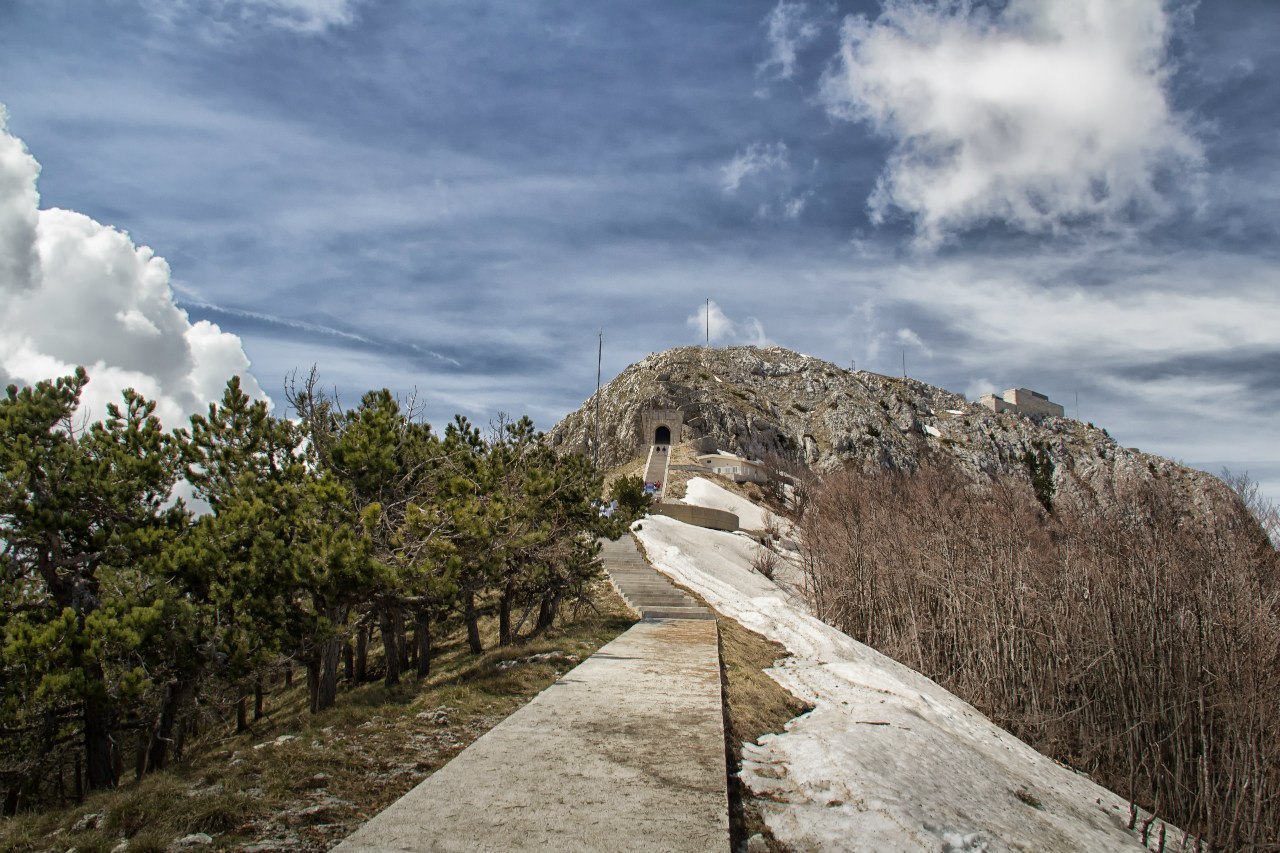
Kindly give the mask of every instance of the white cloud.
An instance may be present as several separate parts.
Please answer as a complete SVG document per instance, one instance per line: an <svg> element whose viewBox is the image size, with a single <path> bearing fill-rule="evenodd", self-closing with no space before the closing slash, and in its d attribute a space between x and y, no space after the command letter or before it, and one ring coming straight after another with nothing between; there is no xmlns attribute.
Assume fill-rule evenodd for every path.
<svg viewBox="0 0 1280 853"><path fill-rule="evenodd" d="M744 180L754 175L758 175L777 170L786 170L789 166L789 156L786 144L781 141L774 143L754 143L750 145L721 168L721 186L724 192L732 193L738 190Z"/></svg>
<svg viewBox="0 0 1280 853"><path fill-rule="evenodd" d="M933 352L916 332L909 328L899 328L895 335L895 339L900 345L913 347L919 349L928 357L932 358Z"/></svg>
<svg viewBox="0 0 1280 853"><path fill-rule="evenodd" d="M27 151L20 140L4 132L8 117L4 107L0 104L0 283L15 290L27 290L38 286L38 261L36 255L36 238L38 196L35 186L35 178L39 172L39 165Z"/></svg>
<svg viewBox="0 0 1280 853"><path fill-rule="evenodd" d="M759 66L760 73L769 75L777 79L790 79L795 73L799 50L812 42L819 34L818 24L809 17L809 11L805 3L781 0L765 19L767 30L767 39L770 51L769 56Z"/></svg>
<svg viewBox="0 0 1280 853"><path fill-rule="evenodd" d="M789 198L784 196L781 202L781 212L783 217L789 219L796 219L801 215L809 200L814 194L814 190L807 190L797 195Z"/></svg>
<svg viewBox="0 0 1280 853"><path fill-rule="evenodd" d="M196 16L214 26L215 32L228 37L237 29L244 26L271 26L306 34L320 34L330 29L348 26L355 22L355 10L360 0L144 0L153 16L171 26L182 25Z"/></svg>
<svg viewBox="0 0 1280 853"><path fill-rule="evenodd" d="M965 389L964 395L971 400L976 400L987 394L993 394L997 392L995 384L990 380L984 377L981 377L971 380Z"/></svg>
<svg viewBox="0 0 1280 853"><path fill-rule="evenodd" d="M697 311L686 319L686 324L698 333L698 341L705 341L709 332L710 343L749 344L759 346L767 346L772 344L766 334L762 323L754 317L749 317L740 322L736 322L729 318L715 301L711 300L700 305Z"/></svg>
<svg viewBox="0 0 1280 853"><path fill-rule="evenodd" d="M874 21L854 15L843 22L839 66L824 80L824 98L832 115L868 123L897 143L870 201L872 216L881 219L896 207L915 218L919 241L934 246L952 233L998 220L1028 232L1056 232L1080 225L1117 231L1169 214L1175 203L1162 189L1168 183L1196 184L1202 167L1202 148L1187 127L1187 119L1172 110L1166 90L1171 68L1166 49L1175 24L1164 0L1011 0L1001 10L963 0L922 4L903 0L885 0L882 14Z"/></svg>
<svg viewBox="0 0 1280 853"><path fill-rule="evenodd" d="M174 305L168 264L148 248L135 246L126 234L72 211L38 208L38 164L0 120L0 277L0 383L28 384L72 372L77 364L85 366L91 378L82 404L93 419L105 415L106 403L118 401L122 388L131 387L158 403L158 415L171 428L218 396L230 376L241 374L247 393L261 396L238 338L204 321L192 326L185 312Z"/></svg>

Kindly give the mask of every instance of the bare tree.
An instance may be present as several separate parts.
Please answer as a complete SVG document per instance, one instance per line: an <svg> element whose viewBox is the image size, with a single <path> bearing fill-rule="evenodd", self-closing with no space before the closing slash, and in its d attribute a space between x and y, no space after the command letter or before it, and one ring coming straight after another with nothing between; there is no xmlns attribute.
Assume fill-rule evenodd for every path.
<svg viewBox="0 0 1280 853"><path fill-rule="evenodd" d="M1138 819L1140 808L1168 819L1218 850L1280 850L1280 573L1280 555L1263 541L1249 501L1211 497L1197 510L1170 478L1118 485L1103 498L1058 500L1052 515L1044 512L1028 484L1013 477L977 482L952 465L934 461L913 473L838 472L816 489L802 524L803 563L811 606L822 619L930 676L1045 753L1089 774L1134 802L1132 828L1156 840L1163 829Z"/></svg>

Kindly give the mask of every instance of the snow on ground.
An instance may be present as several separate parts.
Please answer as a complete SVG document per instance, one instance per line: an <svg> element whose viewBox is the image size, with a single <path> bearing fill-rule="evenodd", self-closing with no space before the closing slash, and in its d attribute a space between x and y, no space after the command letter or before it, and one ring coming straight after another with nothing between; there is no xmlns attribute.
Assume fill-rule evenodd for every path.
<svg viewBox="0 0 1280 853"><path fill-rule="evenodd" d="M757 796L766 823L777 839L797 850L911 851L1091 851L1132 851L1144 849L1139 837L1126 829L1129 808L1125 800L1036 752L935 683L810 616L802 603L749 567L757 545L747 537L687 525L670 518L651 515L635 531L656 568L699 593L719 612L785 646L793 654L768 671L777 682L816 709L787 723L787 731L744 746L742 779ZM1167 850L1177 850L1181 834L1169 829Z"/></svg>
<svg viewBox="0 0 1280 853"><path fill-rule="evenodd" d="M751 530L764 530L772 518L783 528L789 527L788 522L742 497L705 478L695 477L688 480L686 494L681 503L732 512L738 516L740 528Z"/></svg>

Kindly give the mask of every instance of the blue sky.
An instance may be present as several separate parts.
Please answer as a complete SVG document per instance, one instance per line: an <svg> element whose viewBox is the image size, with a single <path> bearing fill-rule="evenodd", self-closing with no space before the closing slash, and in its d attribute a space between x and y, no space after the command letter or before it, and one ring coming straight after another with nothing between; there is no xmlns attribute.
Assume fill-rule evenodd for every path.
<svg viewBox="0 0 1280 853"><path fill-rule="evenodd" d="M1280 297L1276 263L1280 217L1280 5L1270 0L1199 3L1121 0L611 3L351 0L0 0L0 101L7 111L8 154L0 153L0 330L0 378L27 380L71 362L98 365L102 388L131 381L167 400L174 415L193 409L247 359L262 389L280 404L283 376L312 364L352 402L370 386L419 393L436 423L459 411L485 422L496 412L529 413L545 429L594 390L596 329L604 328L606 379L649 352L701 340L703 300L712 299L716 344L771 342L861 368L911 375L965 394L1021 385L1039 389L1124 442L1210 469L1247 469L1280 497Z"/></svg>

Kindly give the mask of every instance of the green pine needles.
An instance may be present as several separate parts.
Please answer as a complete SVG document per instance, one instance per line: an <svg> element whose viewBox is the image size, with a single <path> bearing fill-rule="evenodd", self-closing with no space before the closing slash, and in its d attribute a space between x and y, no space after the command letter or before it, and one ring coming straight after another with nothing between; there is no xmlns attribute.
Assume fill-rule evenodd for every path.
<svg viewBox="0 0 1280 853"><path fill-rule="evenodd" d="M459 416L440 435L386 389L368 392L350 411L319 391L315 373L287 394L297 419L278 418L231 379L220 402L191 418L189 428L166 431L154 415L156 405L129 389L101 422L85 425L75 417L87 376L80 368L74 375L20 389L10 385L0 403L0 597L0 786L6 815L63 796L70 775L75 791L113 787L124 773L146 774L182 757L184 741L199 723L198 709L220 704L234 709L240 725L260 710L265 680L276 673L304 672L313 712L333 706L341 679L356 683L380 676L389 684L430 673L433 636L465 624L472 651L482 651L479 615L496 612L502 645L551 627L564 603L584 599L600 572L595 539L610 524L597 513L602 481L584 457L555 455L527 419L501 420L486 434Z"/></svg>

